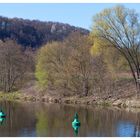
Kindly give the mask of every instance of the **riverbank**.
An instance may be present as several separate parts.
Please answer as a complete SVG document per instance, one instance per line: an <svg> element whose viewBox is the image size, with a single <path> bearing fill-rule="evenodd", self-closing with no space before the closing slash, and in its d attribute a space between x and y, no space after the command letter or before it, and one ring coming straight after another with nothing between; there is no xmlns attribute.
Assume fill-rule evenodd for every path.
<svg viewBox="0 0 140 140"><path fill-rule="evenodd" d="M50 94L44 95L30 95L30 94L28 95L24 93L19 92L7 93L2 93L1 91L0 96L0 100L18 101L19 102L38 102L55 103L63 104L84 105L93 105L110 106L126 108L140 108L140 97L137 97L133 95L127 96L129 97L118 98L114 98L110 97L106 98L102 98L93 96L81 97L77 96L67 97L62 97L64 98L57 96L59 97L48 95Z"/></svg>
<svg viewBox="0 0 140 140"><path fill-rule="evenodd" d="M57 90L42 90L37 87L35 81L30 82L24 87L20 90L16 92L8 93L6 93L0 92L0 100L6 100L22 102L40 102L53 103L77 105L92 105L109 106L113 106L127 108L140 108L140 96L138 97L136 97L136 93L135 86L132 81L128 80L123 80L116 86L114 94L108 95L103 95L97 96L98 94L97 93L92 95L86 96L77 95L73 96L65 96L61 94L58 94Z"/></svg>

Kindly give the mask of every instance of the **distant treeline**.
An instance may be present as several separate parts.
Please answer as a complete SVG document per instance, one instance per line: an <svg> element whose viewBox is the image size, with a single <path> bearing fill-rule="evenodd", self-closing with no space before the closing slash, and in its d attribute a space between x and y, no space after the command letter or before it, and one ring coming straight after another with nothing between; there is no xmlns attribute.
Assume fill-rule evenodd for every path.
<svg viewBox="0 0 140 140"><path fill-rule="evenodd" d="M25 48L30 47L34 49L39 47L48 42L57 41L61 41L65 38L72 32L78 31L79 32L82 34L86 35L89 34L89 31L85 29L72 26L68 24L66 24L55 22L44 22L36 20L30 20L18 18L8 18L0 16L0 39L4 41L5 40L8 38L9 39L14 40Z"/></svg>

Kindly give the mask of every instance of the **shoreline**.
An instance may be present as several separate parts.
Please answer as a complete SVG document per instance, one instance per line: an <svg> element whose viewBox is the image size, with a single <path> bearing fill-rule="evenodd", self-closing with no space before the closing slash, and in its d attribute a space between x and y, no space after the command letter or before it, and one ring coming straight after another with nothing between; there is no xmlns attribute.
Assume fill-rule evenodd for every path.
<svg viewBox="0 0 140 140"><path fill-rule="evenodd" d="M111 107L128 108L139 108L140 110L140 98L137 98L134 96L126 98L120 98L116 99L110 98L106 99L100 98L96 98L92 96L82 97L75 96L69 97L56 97L48 95L42 96L41 95L39 96L23 94L19 92L15 92L11 93L0 93L0 100L3 101L3 100L8 101L14 101L23 102L27 101L32 102L52 103L63 104L80 105L97 105L107 107Z"/></svg>

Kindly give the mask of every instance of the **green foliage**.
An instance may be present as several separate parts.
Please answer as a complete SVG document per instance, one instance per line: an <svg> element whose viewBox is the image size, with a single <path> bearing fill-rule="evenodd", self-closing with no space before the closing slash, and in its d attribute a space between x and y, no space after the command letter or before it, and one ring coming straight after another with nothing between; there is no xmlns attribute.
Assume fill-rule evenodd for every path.
<svg viewBox="0 0 140 140"><path fill-rule="evenodd" d="M93 38L95 46L96 46L93 51L96 53L98 49L96 49L98 42L100 42L100 46L102 47L108 43L107 47L114 47L118 52L119 50L119 57L114 56L117 58L117 63L115 63L117 68L119 67L125 69L129 68L130 69L134 79L136 85L138 85L137 79L139 79L140 75L139 65L140 63L140 42L139 38L140 34L140 26L139 17L137 13L133 10L131 10L119 5L115 7L111 8L105 9L96 15L94 16L93 21L94 22L91 35ZM109 61L109 65L110 69L112 67Z"/></svg>
<svg viewBox="0 0 140 140"><path fill-rule="evenodd" d="M100 39L95 36L95 33L91 32L90 34L90 38L89 36L91 42L93 42L93 46L92 46L90 51L93 56L98 56L102 54L102 52L106 50L107 48L108 47L112 45L108 42L108 41L104 39Z"/></svg>
<svg viewBox="0 0 140 140"><path fill-rule="evenodd" d="M13 92L9 94L10 93L6 93L0 92L0 100L3 100L14 101L18 99L20 99L21 95L21 93L17 92Z"/></svg>
<svg viewBox="0 0 140 140"><path fill-rule="evenodd" d="M103 101L102 104L102 106L107 107L111 106L111 103L108 101Z"/></svg>
<svg viewBox="0 0 140 140"><path fill-rule="evenodd" d="M92 32L89 37L93 39L90 41L94 42L92 48L91 46L90 52L93 57L97 57L101 56L102 58L102 59L106 65L107 66L107 70L109 71L112 76L112 77L116 79L117 78L116 75L117 71L118 73L121 72L128 72L130 69L127 61L126 60L117 49L113 47L114 46L110 44L110 43L103 39L95 38L92 36Z"/></svg>
<svg viewBox="0 0 140 140"><path fill-rule="evenodd" d="M38 82L41 87L45 87L47 84L47 71L43 70L43 68L38 64L37 63L35 75L38 80Z"/></svg>
<svg viewBox="0 0 140 140"><path fill-rule="evenodd" d="M103 91L106 91L102 89L105 88L105 83L107 83L107 77L109 76L106 70L106 68L105 64L100 56L96 57L94 57L90 54L91 44L90 44L87 36L82 36L81 34L77 33L73 33L63 42L56 42L50 43L41 48L38 53L37 58L36 70L36 74L35 74L40 84L44 88L48 88L52 87L53 89L57 89L57 93L59 93L59 90L62 95L67 95L80 94L86 96L92 93L95 89L97 87ZM106 80L104 79L106 76Z"/></svg>
<svg viewBox="0 0 140 140"><path fill-rule="evenodd" d="M45 69L45 64L44 66L45 62L45 57L47 53L45 48L43 46L38 53L37 57L37 61L35 75L38 80L39 85L42 87L46 87L48 82L47 83L48 79L47 81L47 75L48 75L46 70Z"/></svg>

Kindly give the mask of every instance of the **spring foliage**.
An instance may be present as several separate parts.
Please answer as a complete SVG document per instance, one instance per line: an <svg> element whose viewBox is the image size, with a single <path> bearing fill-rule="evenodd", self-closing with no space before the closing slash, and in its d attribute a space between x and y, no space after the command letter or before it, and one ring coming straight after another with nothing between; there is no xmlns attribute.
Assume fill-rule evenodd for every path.
<svg viewBox="0 0 140 140"><path fill-rule="evenodd" d="M82 36L81 34L77 33L73 33L63 42L58 42L50 43L41 48L37 56L36 75L37 78L39 83L40 84L45 88L51 88L55 89L60 90L62 95L78 94L86 96L90 94L97 88L101 90L103 88L105 92L105 86L104 82L108 83L106 78L108 77L108 76L105 64L100 56L96 57L94 57L90 54L91 46L90 42L88 40L87 36ZM98 85L95 84L98 83Z"/></svg>

